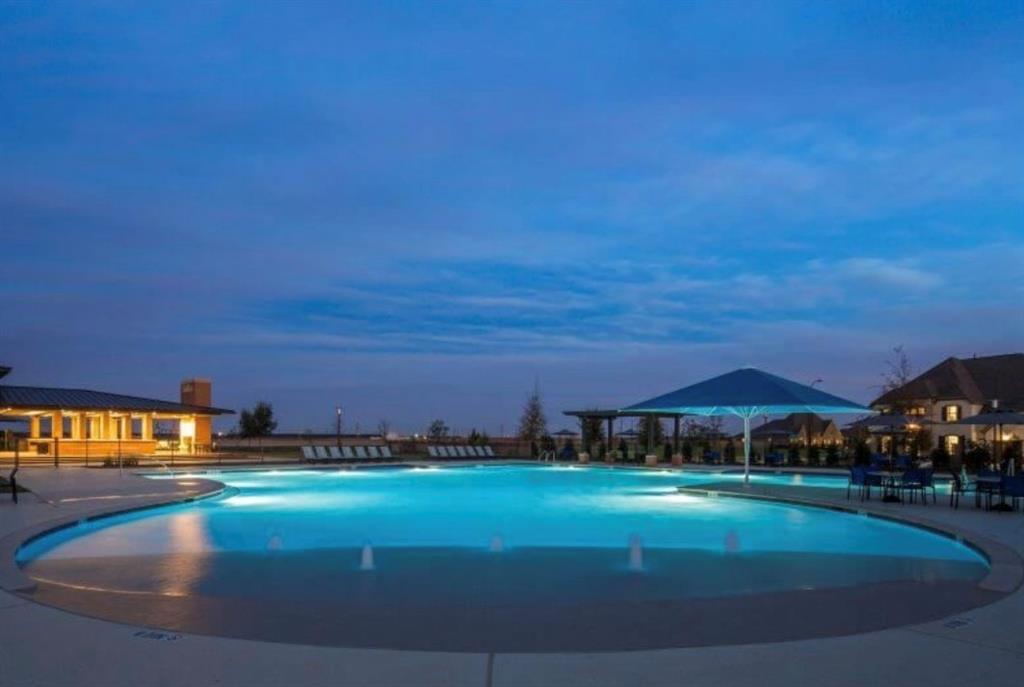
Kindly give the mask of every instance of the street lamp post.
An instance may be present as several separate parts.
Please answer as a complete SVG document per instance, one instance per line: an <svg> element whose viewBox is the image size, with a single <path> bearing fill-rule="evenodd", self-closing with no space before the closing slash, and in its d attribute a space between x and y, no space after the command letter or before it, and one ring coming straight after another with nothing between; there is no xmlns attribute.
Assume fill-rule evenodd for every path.
<svg viewBox="0 0 1024 687"><path fill-rule="evenodd" d="M336 442L339 449L341 445L341 437L342 415L342 408L340 406L336 406Z"/></svg>

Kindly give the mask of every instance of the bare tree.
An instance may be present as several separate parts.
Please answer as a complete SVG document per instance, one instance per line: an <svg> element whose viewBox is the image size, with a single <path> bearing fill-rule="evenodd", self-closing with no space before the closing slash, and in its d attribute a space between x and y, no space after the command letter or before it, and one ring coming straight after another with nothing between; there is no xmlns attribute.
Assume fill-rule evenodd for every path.
<svg viewBox="0 0 1024 687"><path fill-rule="evenodd" d="M377 431L379 435L382 439L387 439L391 429L390 423L385 419L383 419L378 422Z"/></svg>
<svg viewBox="0 0 1024 687"><path fill-rule="evenodd" d="M913 377L913 369L909 358L905 351L904 347L901 343L892 349L892 357L886 361L886 368L881 374L883 382L881 386L883 393L898 389L906 385Z"/></svg>

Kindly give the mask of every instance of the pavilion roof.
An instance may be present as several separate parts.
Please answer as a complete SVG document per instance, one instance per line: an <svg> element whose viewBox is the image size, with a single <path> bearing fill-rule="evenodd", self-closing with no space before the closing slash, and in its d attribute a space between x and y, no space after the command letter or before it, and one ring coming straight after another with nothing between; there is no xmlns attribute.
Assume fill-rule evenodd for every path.
<svg viewBox="0 0 1024 687"><path fill-rule="evenodd" d="M0 389L0 412L23 410L77 410L151 412L164 413L210 415L234 414L232 410L219 408L184 404L174 402L82 389L15 386L2 385Z"/></svg>

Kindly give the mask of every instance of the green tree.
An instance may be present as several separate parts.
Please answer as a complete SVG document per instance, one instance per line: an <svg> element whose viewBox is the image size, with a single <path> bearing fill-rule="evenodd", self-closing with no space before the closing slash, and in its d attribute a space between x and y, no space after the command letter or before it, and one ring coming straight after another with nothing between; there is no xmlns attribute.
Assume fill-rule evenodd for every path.
<svg viewBox="0 0 1024 687"><path fill-rule="evenodd" d="M271 435L276 428L278 424L274 418L273 408L270 403L263 401L258 401L251 410L247 409L242 410L239 417L239 436L248 439L256 439L260 449L262 460L262 438Z"/></svg>
<svg viewBox="0 0 1024 687"><path fill-rule="evenodd" d="M643 416L640 420L638 428L638 446L640 450L645 451L647 450L649 435L653 433L653 440L650 444L655 447L663 443L665 435L663 426L659 418L651 416Z"/></svg>
<svg viewBox="0 0 1024 687"><path fill-rule="evenodd" d="M429 424L427 431L427 436L429 440L436 442L440 441L448 437L450 430L444 421L440 419L436 419Z"/></svg>
<svg viewBox="0 0 1024 687"><path fill-rule="evenodd" d="M585 417L582 422L582 446L586 451L591 445L601 443L603 435L603 422L601 418L597 417Z"/></svg>
<svg viewBox="0 0 1024 687"><path fill-rule="evenodd" d="M534 442L539 440L547 435L547 423L539 390L535 387L525 403L519 424L518 435L521 440Z"/></svg>

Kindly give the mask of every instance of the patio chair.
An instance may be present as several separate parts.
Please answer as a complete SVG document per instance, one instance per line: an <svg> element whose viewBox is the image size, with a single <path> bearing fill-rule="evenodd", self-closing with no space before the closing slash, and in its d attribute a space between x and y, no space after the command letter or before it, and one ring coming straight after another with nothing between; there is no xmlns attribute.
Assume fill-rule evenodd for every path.
<svg viewBox="0 0 1024 687"><path fill-rule="evenodd" d="M325 461L329 460L329 455L325 447L321 446L315 446L314 449L317 459L320 460Z"/></svg>
<svg viewBox="0 0 1024 687"><path fill-rule="evenodd" d="M489 445L485 445L483 448L484 453L486 457L495 457L495 454L493 450Z"/></svg>
<svg viewBox="0 0 1024 687"><path fill-rule="evenodd" d="M458 446L457 445L456 450L458 457L469 457L466 451L466 447L462 446Z"/></svg>
<svg viewBox="0 0 1024 687"><path fill-rule="evenodd" d="M342 455L345 459L350 460L355 460L356 456L352 449L352 447L348 446L342 446L341 449Z"/></svg>
<svg viewBox="0 0 1024 687"><path fill-rule="evenodd" d="M772 451L765 455L765 464L769 467L779 467L785 465L785 455L779 452Z"/></svg>
<svg viewBox="0 0 1024 687"><path fill-rule="evenodd" d="M847 499L849 500L851 496L851 491L852 487L857 487L859 491L859 497L862 502L865 498L865 492L868 487L867 482L867 468L860 466L851 466L849 470L847 493Z"/></svg>
<svg viewBox="0 0 1024 687"><path fill-rule="evenodd" d="M909 456L903 455L898 455L895 460L895 468L899 470L908 470L911 466L911 460Z"/></svg>
<svg viewBox="0 0 1024 687"><path fill-rule="evenodd" d="M385 445L378 448L382 459L389 460L394 458L389 446Z"/></svg>
<svg viewBox="0 0 1024 687"><path fill-rule="evenodd" d="M934 468L930 467L926 468L919 468L921 475L921 484L922 500L926 505L926 493L930 488L933 499L933 504L937 502L936 489L934 479Z"/></svg>
<svg viewBox="0 0 1024 687"><path fill-rule="evenodd" d="M328 446L328 452L331 460L335 460L338 461L342 460L342 454L337 446Z"/></svg>
<svg viewBox="0 0 1024 687"><path fill-rule="evenodd" d="M361 446L357 446L353 448L357 459L364 459L364 460L368 458L365 448Z"/></svg>
<svg viewBox="0 0 1024 687"><path fill-rule="evenodd" d="M958 510L959 504L959 498L961 494L967 494L973 491L976 492L976 484L971 483L963 476L955 470L951 470L951 479L950 506ZM976 507L979 505L976 493Z"/></svg>
<svg viewBox="0 0 1024 687"><path fill-rule="evenodd" d="M910 503L914 503L915 494L920 491L922 496L922 501L925 501L923 486L923 478L922 471L915 469L907 469L899 476L898 488L899 492L909 492L909 499Z"/></svg>
<svg viewBox="0 0 1024 687"><path fill-rule="evenodd" d="M1001 483L1002 495L1004 499L1008 498L1012 501L1014 510L1017 510L1017 500L1024 498L1024 475L1004 475Z"/></svg>
<svg viewBox="0 0 1024 687"><path fill-rule="evenodd" d="M307 462L315 462L317 458L312 446L302 446L301 448L303 459Z"/></svg>
<svg viewBox="0 0 1024 687"><path fill-rule="evenodd" d="M438 450L438 447L431 445L427 445L428 456L432 458L436 458L440 457Z"/></svg>
<svg viewBox="0 0 1024 687"><path fill-rule="evenodd" d="M455 452L454 447L450 446L442 446L440 448L443 453L445 457L457 457L457 454Z"/></svg>
<svg viewBox="0 0 1024 687"><path fill-rule="evenodd" d="M369 459L377 459L381 457L376 446L367 446L365 449Z"/></svg>
<svg viewBox="0 0 1024 687"><path fill-rule="evenodd" d="M878 473L879 468L873 465L871 467L865 468L865 484L864 488L865 498L870 501L871 497L871 488L875 487L884 492L885 488L884 479L882 475Z"/></svg>

